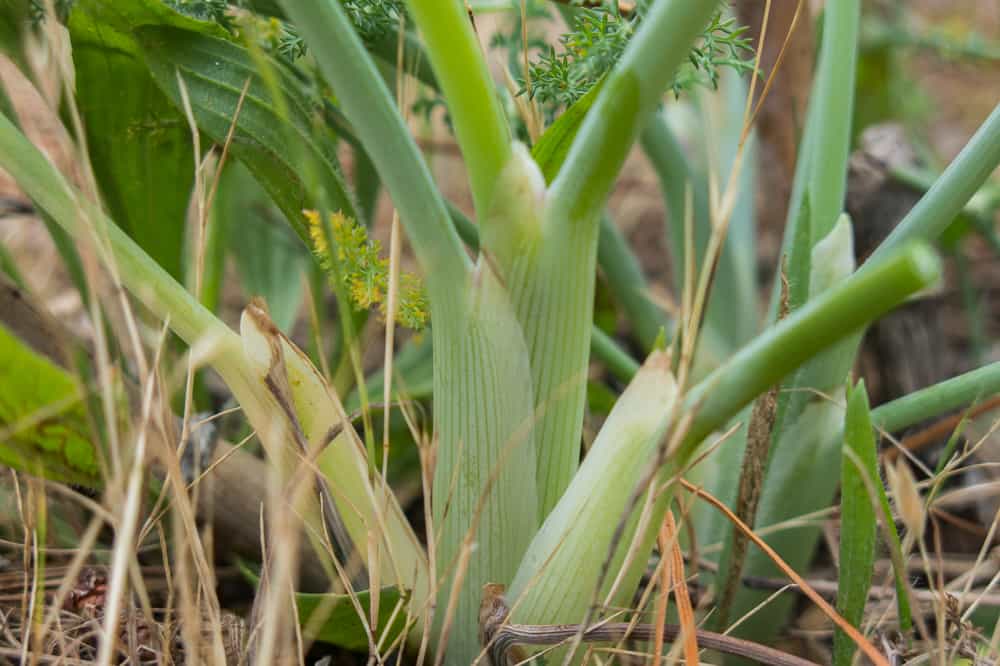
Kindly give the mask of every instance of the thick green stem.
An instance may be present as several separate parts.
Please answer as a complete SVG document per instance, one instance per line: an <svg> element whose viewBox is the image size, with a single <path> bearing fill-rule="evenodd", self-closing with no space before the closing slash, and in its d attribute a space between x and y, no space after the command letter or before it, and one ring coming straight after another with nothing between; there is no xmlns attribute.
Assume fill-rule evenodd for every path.
<svg viewBox="0 0 1000 666"><path fill-rule="evenodd" d="M661 326L666 322L666 317L648 297L644 287L645 281L634 253L611 222L603 222L598 245L598 261L608 278L609 283L621 302L623 308L635 327L641 344L651 347ZM624 378L629 379L638 367L638 363L613 340L605 336L596 341L597 330L593 328L591 352ZM451 202L446 202L452 221L459 236L473 253L478 252L480 247L479 228ZM427 67L420 67L413 73L423 83L440 92L441 87L437 79ZM407 55L407 61L412 59L418 63L426 63L428 58L408 33L405 48L414 52L412 58ZM391 43L381 43L369 47L371 53L388 58L390 48L395 49L395 39ZM716 348L704 341L700 348ZM608 234L605 225L615 232Z"/></svg>
<svg viewBox="0 0 1000 666"><path fill-rule="evenodd" d="M538 455L537 474L542 518L554 507L576 472L579 462L593 314L597 240L597 219L587 222L574 232L557 237L546 235L535 247L521 254L512 266L507 281L531 356L531 374L536 398Z"/></svg>
<svg viewBox="0 0 1000 666"><path fill-rule="evenodd" d="M880 406L872 411L872 421L878 427L889 432L894 432L974 402L1000 393L1000 362L996 362L912 393Z"/></svg>
<svg viewBox="0 0 1000 666"><path fill-rule="evenodd" d="M642 273L635 255L613 223L606 216L602 222L600 238L598 244L598 261L607 276L609 284L636 330L641 344L651 348L659 329L667 323L664 315L646 293L645 278ZM591 325L591 353L606 364L621 380L630 380L639 367L639 363L617 342ZM477 252L479 248L479 228L449 201L449 211L457 232L471 251Z"/></svg>
<svg viewBox="0 0 1000 666"><path fill-rule="evenodd" d="M1000 105L999 103L959 154L949 165L930 189L899 224L865 264L865 268L876 259L912 239L933 240L944 231L983 184L1000 162Z"/></svg>
<svg viewBox="0 0 1000 666"><path fill-rule="evenodd" d="M660 0L649 14L597 96L570 148L564 164L545 195L541 216L532 201L522 201L521 212L532 212L530 223L507 214L507 222L522 221L520 225L509 225L507 237L490 243L506 279L531 355L531 368L538 420L538 477L543 518L555 505L577 470L585 399L589 341L600 210L640 127L658 104L663 91L716 7L711 3L692 3L679 0ZM509 198L526 198L525 192L541 180L541 174L511 159ZM509 211L516 210L498 188L496 201Z"/></svg>
<svg viewBox="0 0 1000 666"><path fill-rule="evenodd" d="M439 582L434 630L440 635L457 585L446 650L449 663L470 663L478 651L476 610L484 583L510 579L538 522L534 469L517 463L535 459L532 410L533 403L527 349L507 294L487 261L472 267L441 197L382 80L336 0L282 0L282 4L308 42L326 79L338 94L341 109L377 169L396 206L425 275L431 304L434 353L434 420L437 452L432 499L436 527L440 532L435 564Z"/></svg>
<svg viewBox="0 0 1000 666"><path fill-rule="evenodd" d="M510 580L538 525L535 469L524 462L536 459L532 427L532 394L529 383L528 353L506 294L488 267L482 267L472 299L471 314L454 311L448 304L434 309L434 383L435 431L438 441L434 481L433 507L436 530L440 530L436 567L440 587L434 633L441 632L453 589L462 580L447 648L448 663L471 664L477 653L478 605L484 583Z"/></svg>
<svg viewBox="0 0 1000 666"><path fill-rule="evenodd" d="M606 557L621 516L627 508L635 481L641 476L672 413L671 406L677 395L676 383L670 371L670 356L661 350L651 354L615 405L572 483L537 533L511 585L515 621L527 623L581 623L600 577L601 565ZM611 570L620 565L625 553L619 547ZM627 533L635 530L634 518ZM638 559L645 564L646 556L644 552Z"/></svg>
<svg viewBox="0 0 1000 666"><path fill-rule="evenodd" d="M846 280L824 292L766 331L690 391L685 398L685 407L697 411L679 456L681 460L710 433L720 428L746 404L822 349L848 334L860 330L869 322L877 318L938 278L941 268L938 256L927 245L915 244L894 253L883 262L864 273L856 273Z"/></svg>
<svg viewBox="0 0 1000 666"><path fill-rule="evenodd" d="M480 220L486 220L486 213L493 198L498 175L510 156L510 133L480 45L466 9L460 0L408 0L407 5L422 35L431 64L448 106L450 116L469 176L475 207Z"/></svg>
<svg viewBox="0 0 1000 666"><path fill-rule="evenodd" d="M598 261L607 279L608 285L630 321L636 337L644 350L650 351L661 330L670 326L665 314L648 296L649 286L638 260L621 232L611 219L605 213L601 219L600 234L598 244Z"/></svg>
<svg viewBox="0 0 1000 666"><path fill-rule="evenodd" d="M666 476L685 466L698 442L722 427L756 395L797 369L800 365L934 281L940 275L940 261L926 245L914 245L894 255L867 276L857 276L829 290L763 334L712 375L689 391L681 407L681 414L696 410L689 434L662 475ZM516 600L515 617L522 621L581 622L611 545L612 530L607 525L617 524L632 488L619 486L613 495L602 487L597 497L589 498L587 491L599 487L585 475L574 481L539 532L520 567L511 589ZM629 464L632 471L615 477L635 483L656 446L638 447L639 442L659 442L668 424L667 400L661 400L661 410L653 421L632 429L616 421L615 411L597 438L603 444L611 432L622 430L625 434L611 438L627 450L615 451L615 465ZM654 520L641 536L633 567L626 572L618 597L627 600L643 570L658 524ZM617 549L605 585L611 582L636 525L634 514ZM575 539L577 534L596 535L586 548L586 558L570 547L564 554L562 539ZM596 441L580 473L610 463L601 459L612 452L602 451ZM651 515L661 515L667 497L664 493ZM632 409L624 397L614 409ZM612 496L616 510L608 513L606 503ZM572 557L573 566L560 565ZM641 370L634 381L639 382L645 371Z"/></svg>

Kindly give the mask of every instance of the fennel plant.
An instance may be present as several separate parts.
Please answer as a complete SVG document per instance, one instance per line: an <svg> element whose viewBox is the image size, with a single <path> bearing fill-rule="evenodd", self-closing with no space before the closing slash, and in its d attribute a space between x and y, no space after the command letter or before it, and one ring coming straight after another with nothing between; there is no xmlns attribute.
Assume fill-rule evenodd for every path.
<svg viewBox="0 0 1000 666"><path fill-rule="evenodd" d="M481 656L479 608L484 584L506 584L513 623L582 624L631 605L680 475L698 476L714 495L732 501L745 432L742 426L693 471L691 463L741 420L745 408L774 385L784 386L757 525L783 520L791 494L818 508L831 504L838 479L822 471L842 456L845 390L863 327L939 278L940 263L930 245L1000 162L1000 107L879 251L861 267L854 266L851 223L843 213L860 2L830 2L784 243L793 295L790 313L779 321L776 293L767 322L757 322L753 283L753 140L743 105L750 77L722 76L719 93L727 134L714 159L688 163L661 106L718 16L717 3L658 0L646 3L605 73L581 94L560 100L567 106L530 149L521 139L493 78L465 1L407 0L379 10L377 3L298 0L246 4L260 13L240 28L159 0L78 0L67 18L82 103L101 79L92 51L113 50L148 89L135 106L98 124L96 110L81 106L91 144L114 150L115 135L155 106L157 129L172 132L186 119L243 165L298 237L320 258L339 302L336 330L343 350L332 379L258 310L248 310L237 335L181 283L175 219L168 239L154 248L142 224L141 193L159 191L149 177L137 193L119 187L130 176L95 146L96 178L106 208L66 180L22 134L6 111L0 118L0 164L54 223L118 275L123 285L222 376L286 483L293 484L303 456L313 455L321 480L302 513L320 557L333 556L332 511L343 524L340 568L359 560L363 574L338 578L345 587L367 582L372 605L386 586L405 602L405 640L415 651L458 665ZM391 307L393 273L362 232L373 183L388 190L423 277L433 355L415 353L413 364L430 376L432 468L423 491L431 499L427 534L417 536L390 489L371 427L356 431L344 407L354 384L369 426L370 394L358 365L359 304ZM672 321L645 296L635 260L603 211L627 155L638 139L659 175L671 213L670 239L683 317ZM476 221L472 229L443 196L383 74L401 65L441 95L464 162ZM595 353L621 359L622 375L634 374L589 448L581 457L589 365ZM647 357L637 363L592 329L598 264L615 282ZM996 390L1000 373L994 364L969 381L940 386L939 404L953 406ZM929 414L903 406L847 419L852 448L865 441L857 423L903 426ZM801 570L807 565L817 538L771 538L779 552ZM782 608L770 608L742 629L761 642L780 626ZM280 47L269 53L258 32L265 13L281 18ZM718 561L752 573L769 566L755 550L746 563L733 564L727 545ZM356 172L350 185L339 168L338 141L354 151ZM155 153L176 170L196 157L185 142L183 150ZM726 538L726 526L709 517L695 525L699 536ZM736 615L757 601L743 590L733 602ZM57 480L68 461L59 454L49 473ZM34 444L22 438L15 462ZM427 60L407 69L407 53ZM366 640L377 652L377 623ZM410 300L403 310L427 314Z"/></svg>

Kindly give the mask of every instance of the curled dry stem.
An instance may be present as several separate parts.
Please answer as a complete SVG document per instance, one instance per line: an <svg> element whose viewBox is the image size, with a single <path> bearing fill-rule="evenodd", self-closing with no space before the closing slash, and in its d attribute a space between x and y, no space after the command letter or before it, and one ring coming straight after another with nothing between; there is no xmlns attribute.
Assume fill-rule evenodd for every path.
<svg viewBox="0 0 1000 666"><path fill-rule="evenodd" d="M582 633L581 642L592 643L618 642L626 637L641 641L653 641L660 632L666 641L672 642L679 639L686 632L681 626L674 624L633 624L625 622L607 622L588 627L576 624L554 625L535 625L506 623L509 612L504 596L505 585L491 583L484 586L483 597L480 609L480 641L487 647L491 666L505 666L523 661L527 655L518 647L523 645L552 646L576 639ZM744 657L773 666L818 666L814 662L756 643L704 630L696 630L695 635L698 646Z"/></svg>

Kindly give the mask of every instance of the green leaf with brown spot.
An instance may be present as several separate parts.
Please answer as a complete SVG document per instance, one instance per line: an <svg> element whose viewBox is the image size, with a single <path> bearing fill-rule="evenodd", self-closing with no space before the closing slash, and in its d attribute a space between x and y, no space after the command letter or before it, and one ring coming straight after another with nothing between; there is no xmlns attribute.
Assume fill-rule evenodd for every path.
<svg viewBox="0 0 1000 666"><path fill-rule="evenodd" d="M72 375L34 351L4 327L0 325L0 464L52 480L98 488L102 482L96 448L91 437L81 388Z"/></svg>

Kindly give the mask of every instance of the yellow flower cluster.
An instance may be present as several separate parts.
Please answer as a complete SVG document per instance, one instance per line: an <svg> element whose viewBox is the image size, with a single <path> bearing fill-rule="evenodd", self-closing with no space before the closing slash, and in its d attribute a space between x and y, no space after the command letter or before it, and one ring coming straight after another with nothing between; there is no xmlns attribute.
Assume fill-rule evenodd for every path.
<svg viewBox="0 0 1000 666"><path fill-rule="evenodd" d="M333 281L339 275L355 308L359 310L365 310L377 307L384 320L386 315L389 262L379 256L381 247L379 241L370 239L364 226L339 212L329 214L330 230L336 253L335 264L319 214L315 210L304 211L313 251ZM396 321L406 327L419 330L426 325L428 317L428 303L419 277L411 273L403 273L400 277Z"/></svg>

